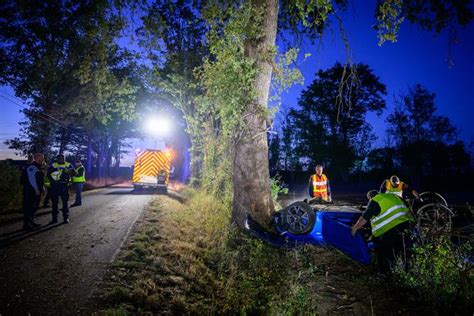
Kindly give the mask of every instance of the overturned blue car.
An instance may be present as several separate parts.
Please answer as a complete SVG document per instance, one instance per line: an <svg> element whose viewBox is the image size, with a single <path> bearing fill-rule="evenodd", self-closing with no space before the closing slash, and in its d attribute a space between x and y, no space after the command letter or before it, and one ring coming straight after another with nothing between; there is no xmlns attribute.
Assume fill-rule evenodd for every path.
<svg viewBox="0 0 474 316"><path fill-rule="evenodd" d="M319 246L332 246L340 250L350 257L364 264L370 264L372 260L371 255L372 243L367 241L364 234L351 235L351 227L363 213L363 209L356 206L339 206L327 204L317 204L311 205L305 202L296 202L276 213L273 219L275 227L279 234L289 242L294 243L307 243Z"/></svg>
<svg viewBox="0 0 474 316"><path fill-rule="evenodd" d="M351 228L365 211L366 206L327 204L321 204L314 200L310 201L305 200L293 203L276 213L273 218L274 228L280 236L272 236L266 235L266 239L274 244L294 246L300 244L310 244L318 246L333 246L360 263L368 265L372 263L372 254L375 247L374 243L370 241L371 232L369 224L354 236L351 235ZM447 205L446 200L439 194L432 192L425 192L420 194L420 199L406 201L416 219L416 230L426 226L432 229L442 228L447 226L451 227L451 223L454 213Z"/></svg>

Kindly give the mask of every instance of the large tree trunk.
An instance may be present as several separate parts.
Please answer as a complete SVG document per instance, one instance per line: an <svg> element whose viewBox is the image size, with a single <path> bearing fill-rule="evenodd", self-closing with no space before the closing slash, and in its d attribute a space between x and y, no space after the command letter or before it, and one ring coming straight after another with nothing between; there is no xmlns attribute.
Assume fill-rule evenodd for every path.
<svg viewBox="0 0 474 316"><path fill-rule="evenodd" d="M86 171L86 175L92 175L92 144L93 146L92 137L90 136L88 136L87 145L87 158Z"/></svg>
<svg viewBox="0 0 474 316"><path fill-rule="evenodd" d="M262 114L261 107L267 107L272 73L272 68L269 51L274 48L276 37L278 13L278 0L254 0L253 5L263 8L264 12L263 32L265 36L259 41L249 41L246 47L246 56L255 59L259 70L255 82L254 87L257 97L254 103L248 104L244 114L246 128L235 146L235 154L233 164L233 181L234 191L232 220L240 227L244 227L247 214L251 215L253 219L262 225L269 226L271 215L274 211L274 207L270 190L267 133L267 118Z"/></svg>

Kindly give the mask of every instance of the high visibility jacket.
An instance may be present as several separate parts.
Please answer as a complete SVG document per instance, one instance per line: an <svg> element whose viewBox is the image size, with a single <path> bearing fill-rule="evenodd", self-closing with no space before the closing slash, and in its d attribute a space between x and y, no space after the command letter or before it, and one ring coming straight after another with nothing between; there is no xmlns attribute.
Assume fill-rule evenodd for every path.
<svg viewBox="0 0 474 316"><path fill-rule="evenodd" d="M385 182L386 193L390 193L402 197L404 185L404 183L400 181L398 186L392 186L392 185L391 181L387 179Z"/></svg>
<svg viewBox="0 0 474 316"><path fill-rule="evenodd" d="M75 174L72 178L72 182L75 183L84 183L86 181L85 174L85 169L82 165L77 168L74 169L75 173ZM82 168L82 176L77 176L81 170Z"/></svg>
<svg viewBox="0 0 474 316"><path fill-rule="evenodd" d="M62 164L56 162L51 165L52 171L50 174L51 177L54 182L65 182L65 183L69 182L70 176L69 178L68 170L71 169L71 165L68 161Z"/></svg>
<svg viewBox="0 0 474 316"><path fill-rule="evenodd" d="M323 199L324 200L328 200L328 180L325 174L323 174L320 176L316 175L318 174L313 174L311 177L312 184L313 190L313 197L319 197Z"/></svg>
<svg viewBox="0 0 474 316"><path fill-rule="evenodd" d="M372 232L373 236L377 237L382 235L393 228L402 223L409 221L415 221L411 213L408 208L404 203L402 199L395 195L390 193L378 193L373 199L373 201L377 202L381 210L380 214L376 216L371 219Z"/></svg>

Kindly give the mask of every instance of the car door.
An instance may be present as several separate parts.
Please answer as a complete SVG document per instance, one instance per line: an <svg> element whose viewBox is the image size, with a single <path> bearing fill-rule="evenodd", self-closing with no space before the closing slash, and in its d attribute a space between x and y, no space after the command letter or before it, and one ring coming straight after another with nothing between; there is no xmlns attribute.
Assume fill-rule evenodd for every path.
<svg viewBox="0 0 474 316"><path fill-rule="evenodd" d="M364 264L371 264L371 252L367 242L359 232L354 236L351 235L351 227L356 222L360 215L359 213L351 212L321 212L322 228L322 235L326 244L333 246L352 258Z"/></svg>

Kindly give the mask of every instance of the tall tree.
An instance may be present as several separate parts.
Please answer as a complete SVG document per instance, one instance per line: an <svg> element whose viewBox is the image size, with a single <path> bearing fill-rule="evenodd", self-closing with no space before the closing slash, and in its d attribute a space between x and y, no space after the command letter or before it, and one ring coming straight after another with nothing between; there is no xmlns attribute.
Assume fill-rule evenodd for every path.
<svg viewBox="0 0 474 316"><path fill-rule="evenodd" d="M299 109L293 110L290 115L294 118L294 126L297 142L296 150L299 156L305 159L308 163L307 167L313 166L318 163L326 163L331 169L331 173L340 178L345 178L354 167L356 161L361 160L368 152L374 137L370 126L366 121L366 113L373 112L380 114L385 107L384 95L387 95L385 86L367 65L361 64L353 65L357 75L357 80L352 82L349 92L344 95L346 104L351 103L350 111L339 112L338 101L340 94L341 81L347 80L343 65L336 63L331 69L318 71L315 79L302 93L299 103Z"/></svg>
<svg viewBox="0 0 474 316"><path fill-rule="evenodd" d="M401 169L407 173L413 175L413 181L419 185L423 175L432 174L435 169L443 170L442 165L450 166L446 145L455 143L457 139L457 131L448 118L436 114L435 95L419 84L416 84L397 100L397 105L394 111L387 117L388 131L395 141L395 145L398 150ZM443 159L443 152L446 152Z"/></svg>
<svg viewBox="0 0 474 316"><path fill-rule="evenodd" d="M77 49L84 50L84 38L97 30L100 24L104 22L109 2L105 1L85 1L72 2L64 1L45 1L35 2L13 1L1 1L0 8L2 15L0 22L0 40L3 44L0 48L0 82L9 85L14 89L17 96L29 104L29 109L24 111L26 118L23 128L28 141L17 143L25 146L24 151L34 149L43 151L47 153L51 151L54 130L57 124L51 122L51 117L58 116L61 111L62 104L67 100L76 87L70 84L73 78L72 73L83 61L82 55L77 53Z"/></svg>
<svg viewBox="0 0 474 316"><path fill-rule="evenodd" d="M121 140L132 128L130 123L134 116L136 95L140 85L133 56L116 43L124 24L123 20L114 9L112 1L103 1L47 1L37 2L7 1L0 4L1 9L5 14L0 23L0 38L4 44L0 49L0 77L2 82L13 87L17 96L29 104L29 108L24 111L26 118L23 124L23 135L10 141L9 146L22 152L43 151L51 158L53 151L79 153L86 149L88 172L92 165L92 152L96 151L98 158L96 162L100 170L108 169L114 157L120 160Z"/></svg>
<svg viewBox="0 0 474 316"><path fill-rule="evenodd" d="M213 131L227 140L232 164L233 200L233 221L243 228L248 213L262 224L268 223L273 207L269 185L267 130L269 113L268 106L270 83L273 76L278 73L274 71L277 52L275 42L278 32L292 32L296 35L306 35L313 39L318 38L330 21L327 16L334 16L336 21L340 22L337 11L346 7L348 1L338 0L334 2L326 0L318 1L294 0L290 1L264 0L251 0L247 1L210 1L205 3L200 13L206 20L208 28L205 41L209 46L210 57L206 59L204 65L198 69L198 77L205 94L206 105L212 114ZM377 10L377 27L381 41L396 39L396 32L405 17L430 29L438 21L449 21L465 26L472 18L472 11L465 2L441 0L432 1L430 6L420 6L418 1L387 1L378 1ZM351 103L344 104L344 95L349 90L355 75L352 71L350 79L341 85L339 111L351 109ZM186 5L184 1L175 1L172 8L181 8ZM439 15L439 8L444 8L445 15Z"/></svg>

